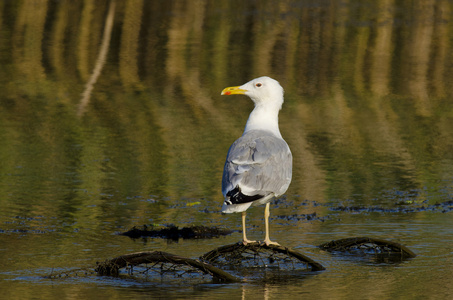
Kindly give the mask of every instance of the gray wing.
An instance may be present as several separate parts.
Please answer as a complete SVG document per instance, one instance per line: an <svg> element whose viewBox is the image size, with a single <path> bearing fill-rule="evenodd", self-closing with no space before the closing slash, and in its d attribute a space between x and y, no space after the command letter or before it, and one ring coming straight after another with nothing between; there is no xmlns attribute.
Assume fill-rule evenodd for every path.
<svg viewBox="0 0 453 300"><path fill-rule="evenodd" d="M282 195L287 189L291 181L292 173L292 155L287 143L283 140L266 131L257 130L248 132L242 136L232 144L228 152L227 158L225 163L222 182L222 191L224 196L238 186L243 194L251 196L256 195L260 195L265 196L273 192L277 196Z"/></svg>

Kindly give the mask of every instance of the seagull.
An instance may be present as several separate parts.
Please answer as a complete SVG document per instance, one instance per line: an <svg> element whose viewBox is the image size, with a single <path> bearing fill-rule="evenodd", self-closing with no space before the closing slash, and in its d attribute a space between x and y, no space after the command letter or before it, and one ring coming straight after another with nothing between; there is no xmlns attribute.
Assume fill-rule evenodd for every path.
<svg viewBox="0 0 453 300"><path fill-rule="evenodd" d="M251 206L266 204L264 215L265 221L265 237L264 242L267 246L280 244L270 241L269 234L269 206L272 199L285 193L290 184L292 176L292 155L289 147L281 135L278 124L278 114L284 101L283 97L284 91L279 82L267 76L263 76L252 80L240 86L228 87L222 91L220 95L245 95L251 98L255 106L248 119L243 134L229 148L224 167L222 182L222 192L225 199L221 211L225 213L242 213L243 245L256 241L247 240L245 222L247 209Z"/></svg>

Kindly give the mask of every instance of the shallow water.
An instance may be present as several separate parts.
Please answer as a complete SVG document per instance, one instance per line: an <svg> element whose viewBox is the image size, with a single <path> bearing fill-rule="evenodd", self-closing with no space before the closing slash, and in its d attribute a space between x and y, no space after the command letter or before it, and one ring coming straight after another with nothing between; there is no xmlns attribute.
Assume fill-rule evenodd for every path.
<svg viewBox="0 0 453 300"><path fill-rule="evenodd" d="M48 1L0 2L0 259L0 289L7 299L48 298L225 298L294 298L298 297L347 298L451 298L453 255L453 108L451 83L451 2L407 4L381 0L375 3L331 1L100 1L96 2ZM91 271L97 262L131 252L159 250L195 258L219 246L237 242L241 237L239 215L220 215L221 198L220 183L227 148L241 133L253 104L243 96L220 97L223 87L241 84L262 74L278 79L285 89L285 101L280 116L280 128L294 155L293 181L285 196L273 203L271 210L271 238L304 254L322 264L327 270L265 283L251 280L235 284L154 282L80 274L47 280L42 276L83 268ZM400 263L377 263L370 258L327 253L316 247L323 242L354 236L369 236L403 243L418 256ZM233 235L211 239L169 241L159 238L134 240L116 234L146 224L204 225L235 229ZM251 239L263 239L263 208L252 208L248 214L248 233Z"/></svg>

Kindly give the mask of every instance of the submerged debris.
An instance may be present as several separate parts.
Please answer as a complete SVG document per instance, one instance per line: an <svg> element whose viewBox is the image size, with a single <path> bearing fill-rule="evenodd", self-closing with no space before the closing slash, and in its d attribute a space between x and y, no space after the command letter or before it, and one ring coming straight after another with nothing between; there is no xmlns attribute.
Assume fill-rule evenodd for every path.
<svg viewBox="0 0 453 300"><path fill-rule="evenodd" d="M128 273L132 276L134 272L143 275L151 276L152 273L159 275L160 278L165 275L169 275L173 278L180 278L187 279L186 277L192 276L196 273L201 273L209 275L219 282L238 282L240 279L216 267L201 261L172 254L160 251L154 251L152 252L141 252L128 254L117 257L98 264L96 271L99 275L116 276L120 273L119 269L124 268L128 268Z"/></svg>
<svg viewBox="0 0 453 300"><path fill-rule="evenodd" d="M410 258L414 258L416 254L403 245L395 242L385 240L366 237L355 237L351 238L348 238L336 240L322 244L318 247L323 250L331 252L345 252L349 254L362 256L371 255L376 257L378 262L386 261L397 262Z"/></svg>
<svg viewBox="0 0 453 300"><path fill-rule="evenodd" d="M314 213L302 214L296 214L282 215L278 215L274 216L274 219L278 219L292 221L305 221L303 220L312 221L319 221L324 222L328 217L329 216L319 217L316 212L312 212Z"/></svg>
<svg viewBox="0 0 453 300"><path fill-rule="evenodd" d="M431 212L436 212L447 213L453 211L453 200L449 200L443 202L437 203L430 205L409 204L406 202L398 202L395 207L371 206L360 205L354 206L355 205L347 206L342 205L334 207L331 207L331 210L336 211L355 213L375 213L373 212L382 213L406 213Z"/></svg>
<svg viewBox="0 0 453 300"><path fill-rule="evenodd" d="M234 231L216 227L196 226L192 226L180 228L174 225L168 225L162 228L156 228L155 226L151 226L143 225L142 229L135 227L125 232L119 234L124 235L131 238L152 237L164 238L166 239L177 240L181 238L186 239L202 239L213 238L227 235L232 233Z"/></svg>
<svg viewBox="0 0 453 300"><path fill-rule="evenodd" d="M245 277L255 280L263 280L263 278L277 280L282 276L295 276L325 269L321 264L294 250L282 246L268 245L257 242L246 244L239 243L223 246L206 253L198 259L194 259L160 251L131 253L120 256L97 264L96 271L98 275L109 276L122 276L126 275L151 281L162 280L169 282L176 280L206 281L206 275L216 282L240 282Z"/></svg>
<svg viewBox="0 0 453 300"><path fill-rule="evenodd" d="M250 280L281 280L282 276L296 276L316 271L325 270L323 266L302 254L286 247L271 245L269 246L257 242L244 245L240 243L223 246L206 253L198 259L194 259L160 251L131 253L119 256L101 263L97 263L96 271L98 275L109 276L126 276L142 280L160 282L164 281L168 283L177 281L187 283L188 281L201 283L210 280L216 282L239 282L246 278Z"/></svg>
<svg viewBox="0 0 453 300"><path fill-rule="evenodd" d="M307 276L325 269L321 264L294 250L280 245L266 245L260 242L253 242L246 245L239 243L232 244L219 247L204 254L198 259L189 258L161 251L141 252L126 254L101 262L96 263L96 267L55 272L45 277L50 279L64 278L72 276L81 277L98 275L105 276L112 276L148 282L175 284L218 282L240 282L244 280L259 282L280 282ZM318 246L323 250L361 257L371 258L378 262L400 262L405 259L412 258L417 255L401 244L385 240L366 237L354 237L332 241Z"/></svg>
<svg viewBox="0 0 453 300"><path fill-rule="evenodd" d="M57 271L53 269L52 270L51 274L44 276L44 278L49 279L59 279L73 277L87 277L97 275L96 271L89 267L85 268L80 268L76 269L64 270Z"/></svg>
<svg viewBox="0 0 453 300"><path fill-rule="evenodd" d="M307 275L317 271L324 270L323 266L297 251L281 246L270 245L269 246L256 242L245 245L240 243L219 247L205 254L198 259L189 258L161 251L149 251L126 254L101 262L96 262L96 267L58 272L54 272L46 277L53 279L64 278L72 276L79 277L92 276L96 275L117 277L160 284L164 283L169 284L197 284L211 282L240 282L246 279L256 281L280 281Z"/></svg>
<svg viewBox="0 0 453 300"><path fill-rule="evenodd" d="M271 268L298 270L309 271L318 271L326 269L322 265L318 263L306 256L292 249L277 245L268 245L258 242L249 243L245 246L242 242L229 245L227 245L217 248L199 257L204 261L214 264L220 267L237 268L241 269L246 268L273 267Z"/></svg>

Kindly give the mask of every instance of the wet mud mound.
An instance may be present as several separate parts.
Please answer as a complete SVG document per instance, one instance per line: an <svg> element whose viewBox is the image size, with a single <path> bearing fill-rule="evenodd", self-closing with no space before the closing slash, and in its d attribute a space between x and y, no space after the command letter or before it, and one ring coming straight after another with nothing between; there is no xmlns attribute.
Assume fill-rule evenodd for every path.
<svg viewBox="0 0 453 300"><path fill-rule="evenodd" d="M135 239L144 237L161 238L174 240L183 239L202 239L213 238L228 235L235 231L220 228L216 227L196 226L192 226L180 228L174 225L167 225L163 227L159 227L143 225L141 228L135 227L135 226L129 230L119 234Z"/></svg>
<svg viewBox="0 0 453 300"><path fill-rule="evenodd" d="M398 243L386 240L366 237L351 237L353 238L348 238L336 240L319 245L319 248L326 251L339 254L345 254L363 257L372 257L375 262L400 262L407 259L416 257L416 254L406 247Z"/></svg>

